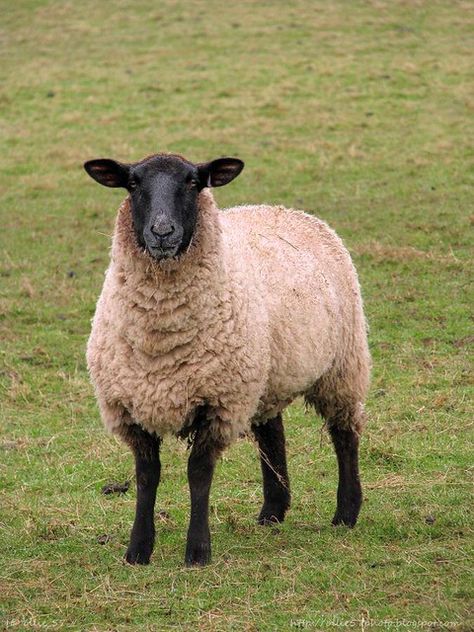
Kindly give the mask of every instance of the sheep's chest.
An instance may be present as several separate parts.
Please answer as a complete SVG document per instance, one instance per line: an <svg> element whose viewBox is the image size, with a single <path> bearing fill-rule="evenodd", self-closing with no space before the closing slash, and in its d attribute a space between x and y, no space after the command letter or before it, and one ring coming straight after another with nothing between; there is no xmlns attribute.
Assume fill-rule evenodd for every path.
<svg viewBox="0 0 474 632"><path fill-rule="evenodd" d="M125 409L133 419L150 431L154 431L161 435L178 432L187 421L195 408L203 402L203 385L207 383L210 366L197 362L185 344L169 349L163 353L149 353L150 349L144 350L137 345L133 346L123 337L117 336L115 352L108 363L104 365L104 374L101 381L106 380L105 390L109 395L108 399Z"/></svg>
<svg viewBox="0 0 474 632"><path fill-rule="evenodd" d="M243 415L235 413L236 407L242 408L242 380L239 376L243 368L242 346L234 336L234 344L230 343L228 327L219 320L215 327L209 322L206 328L195 327L183 328L181 332L168 330L165 335L162 330L138 330L139 325L136 319L126 327L110 323L93 328L90 345L97 352L88 355L89 367L98 397L109 411L125 411L146 429L162 435L170 433L176 434L189 422L196 407L205 403L222 412L223 417L236 419ZM243 417L248 417L256 403L257 396L252 388ZM112 431L117 422L111 418L112 412L103 415L105 423ZM227 382L222 376L229 374L229 364L233 365L232 380Z"/></svg>
<svg viewBox="0 0 474 632"><path fill-rule="evenodd" d="M226 427L232 424L234 433L239 433L256 411L266 378L268 358L264 348L266 343L247 330L242 322L248 305L234 304L227 287L218 292L201 290L196 283L184 293L168 293L166 300L159 296L144 297L132 291L130 284L120 285L111 269L98 304L88 348L88 364L105 424L112 432L120 423L125 412L146 429L161 435L180 432L190 420L196 407L205 404L214 410L214 418Z"/></svg>

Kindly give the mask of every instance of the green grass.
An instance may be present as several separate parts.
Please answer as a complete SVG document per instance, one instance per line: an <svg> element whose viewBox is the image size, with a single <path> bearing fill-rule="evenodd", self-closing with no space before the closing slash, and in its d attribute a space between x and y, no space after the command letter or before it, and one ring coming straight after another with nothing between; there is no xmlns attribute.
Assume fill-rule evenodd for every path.
<svg viewBox="0 0 474 632"><path fill-rule="evenodd" d="M432 629L472 630L472 406L472 324L473 125L473 4L466 2L321 2L176 2L172 0L101 3L21 0L1 3L0 72L1 152L0 197L0 628L16 630L243 630L334 629L336 624L381 629L384 620L411 630L433 621ZM279 529L262 529L253 522L261 503L260 474L254 447L244 441L232 447L219 465L212 492L213 564L202 570L182 568L188 511L184 445L170 439L165 441L163 479L156 508L170 515L158 522L158 542L150 567L132 568L121 563L134 513L134 490L119 498L100 495L103 483L131 478L134 467L128 449L103 432L86 371L84 349L108 257L109 237L122 192L101 189L80 168L85 159L108 156L130 161L159 150L180 152L196 162L233 154L245 160L247 168L234 184L215 193L220 205L267 201L310 210L329 222L343 236L357 264L364 293L375 370L360 461L366 500L356 530L330 527L337 485L335 456L320 423L296 404L285 412L294 507ZM111 539L102 546L97 539L106 533Z"/></svg>

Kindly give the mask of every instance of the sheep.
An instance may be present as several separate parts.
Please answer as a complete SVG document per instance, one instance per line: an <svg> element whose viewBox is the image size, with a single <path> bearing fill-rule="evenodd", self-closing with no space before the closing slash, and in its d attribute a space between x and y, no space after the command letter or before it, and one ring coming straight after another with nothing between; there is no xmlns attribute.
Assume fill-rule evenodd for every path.
<svg viewBox="0 0 474 632"><path fill-rule="evenodd" d="M210 189L233 181L245 164L237 158L222 158L197 165L175 154L155 154L129 165L108 159L89 160L84 166L88 174L103 186L125 188L128 194L118 211L112 243L111 258L93 321L87 348L87 362L103 422L131 448L135 458L137 490L136 514L125 559L132 564L148 564L155 544L154 508L160 476L160 446L165 435L187 438L191 446L187 473L192 503L185 555L185 565L205 565L210 561L209 494L216 460L235 439L246 434L254 437L260 453L264 502L257 520L260 524L282 522L291 503L282 410L299 395L325 419L338 459L339 479L333 525L355 526L362 500L358 466L359 439L364 425L364 401L369 383L370 363L365 320L357 275L343 242L327 224L311 215L279 206L243 206L219 211Z"/></svg>

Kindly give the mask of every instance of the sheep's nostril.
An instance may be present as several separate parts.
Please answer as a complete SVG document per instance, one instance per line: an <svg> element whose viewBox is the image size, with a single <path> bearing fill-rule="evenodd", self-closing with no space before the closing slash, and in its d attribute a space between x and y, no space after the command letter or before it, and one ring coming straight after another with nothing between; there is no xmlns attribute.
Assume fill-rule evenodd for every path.
<svg viewBox="0 0 474 632"><path fill-rule="evenodd" d="M151 228L151 232L156 236L162 238L169 236L175 232L175 228L173 224L166 220L159 220L153 224Z"/></svg>

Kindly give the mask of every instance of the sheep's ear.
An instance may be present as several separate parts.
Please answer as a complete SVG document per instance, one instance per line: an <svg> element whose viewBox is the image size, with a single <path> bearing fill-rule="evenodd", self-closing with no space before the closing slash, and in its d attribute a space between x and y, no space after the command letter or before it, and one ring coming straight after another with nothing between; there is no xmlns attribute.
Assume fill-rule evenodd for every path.
<svg viewBox="0 0 474 632"><path fill-rule="evenodd" d="M197 165L200 182L203 187L219 187L227 184L239 175L244 166L244 162L239 159L227 157L217 159L210 162Z"/></svg>
<svg viewBox="0 0 474 632"><path fill-rule="evenodd" d="M122 187L126 188L129 180L129 165L123 164L110 159L96 159L84 162L84 168L89 175L100 184L109 187Z"/></svg>

